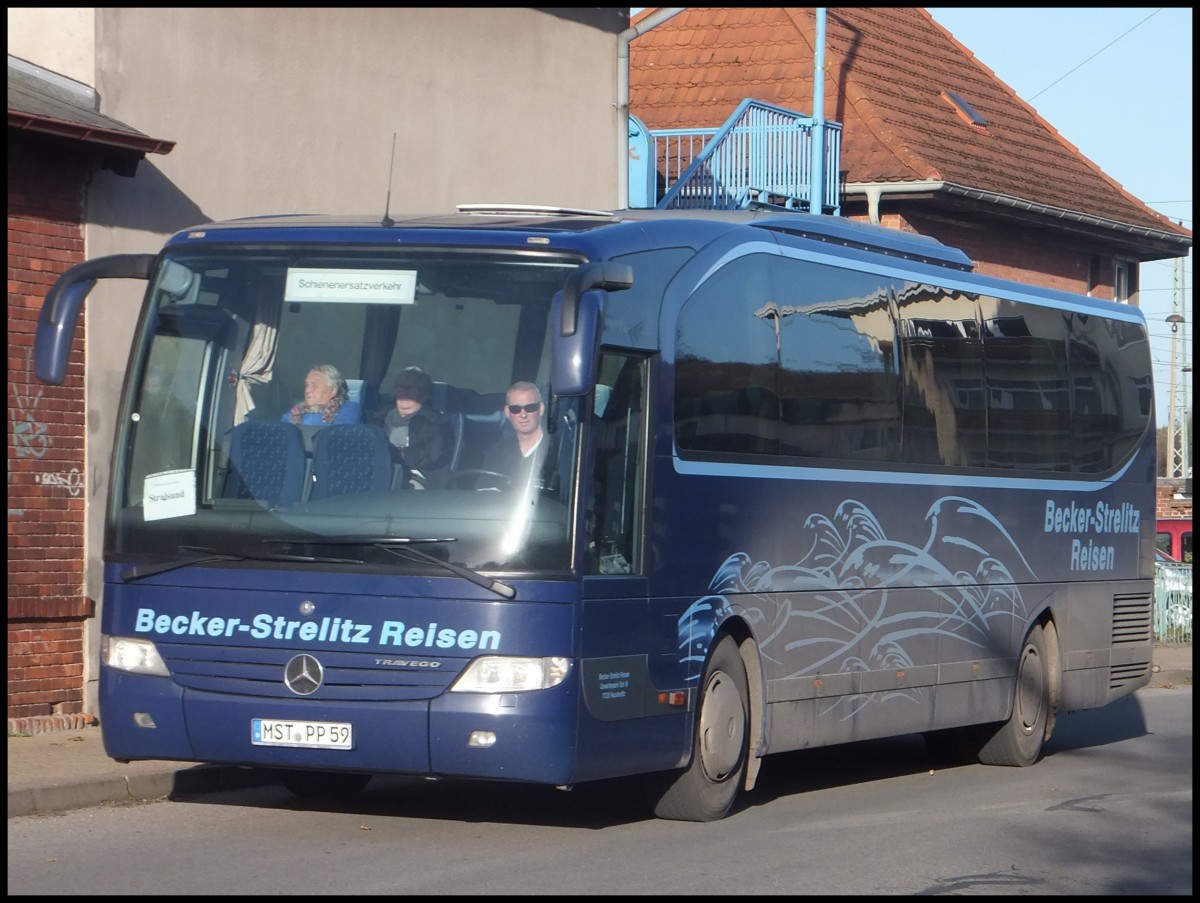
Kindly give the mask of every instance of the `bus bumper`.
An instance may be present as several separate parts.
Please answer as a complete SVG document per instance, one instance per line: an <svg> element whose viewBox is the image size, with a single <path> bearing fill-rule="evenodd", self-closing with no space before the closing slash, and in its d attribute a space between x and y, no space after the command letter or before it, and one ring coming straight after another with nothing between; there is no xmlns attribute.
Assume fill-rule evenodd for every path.
<svg viewBox="0 0 1200 903"><path fill-rule="evenodd" d="M100 684L100 706L105 752L114 759L160 759L251 766L426 775L563 784L571 782L575 765L576 712L568 686L517 694L444 694L429 700L380 703L305 699L243 698L179 687L167 678L135 675L104 668ZM323 749L260 745L251 739L254 719L351 725L353 740L349 749Z"/></svg>

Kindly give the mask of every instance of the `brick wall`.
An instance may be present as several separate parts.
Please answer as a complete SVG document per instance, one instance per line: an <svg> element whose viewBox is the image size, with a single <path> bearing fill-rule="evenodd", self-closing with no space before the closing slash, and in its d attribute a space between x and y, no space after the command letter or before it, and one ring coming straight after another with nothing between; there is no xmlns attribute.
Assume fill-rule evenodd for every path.
<svg viewBox="0 0 1200 903"><path fill-rule="evenodd" d="M1185 485L1186 480L1179 478L1159 478L1157 483L1156 514L1157 518L1192 518L1192 500L1188 486L1188 494L1184 495Z"/></svg>
<svg viewBox="0 0 1200 903"><path fill-rule="evenodd" d="M1112 300L1114 258L1099 254L1095 246L1073 241L1061 233L1031 230L1021 226L1007 227L995 220L983 219L978 222L945 218L934 219L911 210L905 213L905 229L934 237L946 244L960 248L975 264L977 272L984 275L1038 285L1053 289ZM1137 280L1135 267L1130 279Z"/></svg>
<svg viewBox="0 0 1200 903"><path fill-rule="evenodd" d="M8 628L9 659L8 682L8 715L10 720L17 718L35 719L83 713L82 690L84 675L84 644L82 621L63 619L56 621L27 621L18 624L10 620Z"/></svg>
<svg viewBox="0 0 1200 903"><path fill-rule="evenodd" d="M92 160L67 144L10 131L8 167L8 371L9 378L8 523L8 714L11 719L56 718L78 714L83 708L84 623L93 613L93 604L82 594L85 553L85 413L83 330L78 328L63 386L39 384L32 372L32 343L42 299L58 274L84 258L83 230L85 186Z"/></svg>

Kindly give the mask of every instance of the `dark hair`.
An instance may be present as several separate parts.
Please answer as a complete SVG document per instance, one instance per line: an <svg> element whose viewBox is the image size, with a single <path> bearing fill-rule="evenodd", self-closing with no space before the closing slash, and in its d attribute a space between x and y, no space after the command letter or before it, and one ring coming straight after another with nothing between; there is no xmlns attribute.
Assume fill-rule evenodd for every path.
<svg viewBox="0 0 1200 903"><path fill-rule="evenodd" d="M397 378L393 397L399 397L399 389L402 383L409 382L418 388L418 400L423 404L429 401L432 395L433 382L428 373L418 366L410 366L401 371Z"/></svg>

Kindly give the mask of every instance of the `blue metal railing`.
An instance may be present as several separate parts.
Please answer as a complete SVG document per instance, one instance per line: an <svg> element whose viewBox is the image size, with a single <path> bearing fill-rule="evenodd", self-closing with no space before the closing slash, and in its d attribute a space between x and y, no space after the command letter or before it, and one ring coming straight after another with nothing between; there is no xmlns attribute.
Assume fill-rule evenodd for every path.
<svg viewBox="0 0 1200 903"><path fill-rule="evenodd" d="M1155 566L1154 631L1154 641L1160 643L1192 643L1192 564L1170 563L1159 561Z"/></svg>
<svg viewBox="0 0 1200 903"><path fill-rule="evenodd" d="M721 128L647 130L631 116L630 142L642 142L640 152L630 151L630 206L654 206L661 209L742 209L757 201L790 208L810 210L814 122L812 117L746 98ZM840 215L840 123L824 122L823 213Z"/></svg>

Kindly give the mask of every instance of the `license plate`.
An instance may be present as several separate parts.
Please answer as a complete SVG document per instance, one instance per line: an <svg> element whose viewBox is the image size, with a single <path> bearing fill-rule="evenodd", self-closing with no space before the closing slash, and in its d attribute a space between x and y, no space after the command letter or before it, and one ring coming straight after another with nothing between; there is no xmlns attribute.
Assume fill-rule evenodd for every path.
<svg viewBox="0 0 1200 903"><path fill-rule="evenodd" d="M304 748L333 749L353 749L352 725L348 723L297 721L270 719L251 719L251 740L253 745Z"/></svg>

